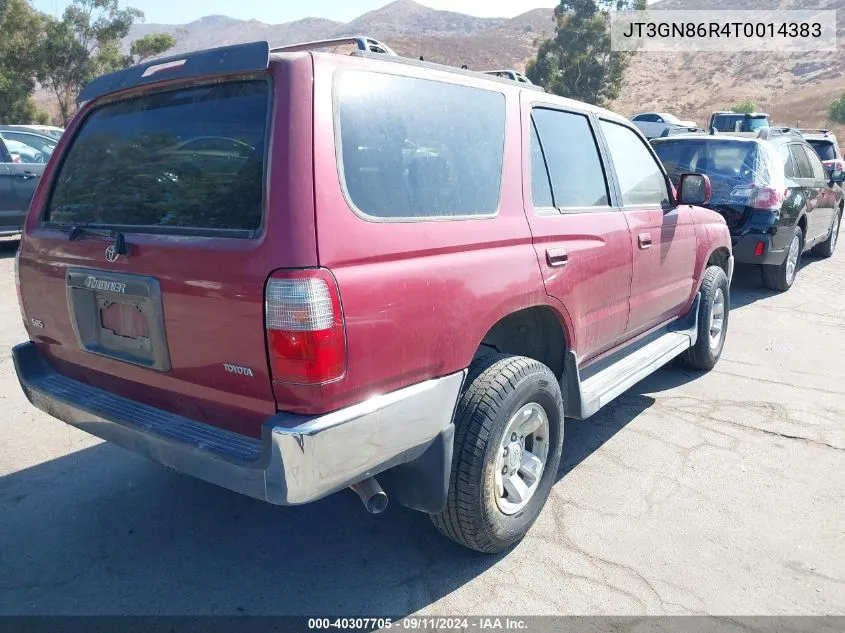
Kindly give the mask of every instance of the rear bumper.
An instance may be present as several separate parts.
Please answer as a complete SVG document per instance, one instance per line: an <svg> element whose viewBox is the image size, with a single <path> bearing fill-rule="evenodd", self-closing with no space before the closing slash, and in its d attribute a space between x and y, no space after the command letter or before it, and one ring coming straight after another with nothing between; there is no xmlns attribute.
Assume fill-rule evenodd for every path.
<svg viewBox="0 0 845 633"><path fill-rule="evenodd" d="M235 434L103 391L56 373L33 343L24 343L12 349L17 376L27 397L34 406L71 425L173 469L248 496L279 505L295 505L313 501L393 467L418 459L450 425L465 372L459 372L375 397L342 410L319 416L301 416L279 413L265 421L261 440Z"/></svg>
<svg viewBox="0 0 845 633"><path fill-rule="evenodd" d="M770 234L754 233L749 233L739 237L733 237L732 250L736 263L747 264L781 265L786 257L786 249L780 247ZM755 250L761 241L763 245L763 251L761 255L756 255Z"/></svg>

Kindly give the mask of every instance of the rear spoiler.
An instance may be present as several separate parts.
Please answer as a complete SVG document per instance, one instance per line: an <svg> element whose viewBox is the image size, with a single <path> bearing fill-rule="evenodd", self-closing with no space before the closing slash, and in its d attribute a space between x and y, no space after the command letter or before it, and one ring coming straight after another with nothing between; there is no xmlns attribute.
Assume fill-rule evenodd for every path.
<svg viewBox="0 0 845 633"><path fill-rule="evenodd" d="M197 78L211 75L247 73L264 71L268 68L270 56L270 44L265 41L222 47L158 59L98 77L82 89L77 99L77 105L81 105L98 97L118 91L171 79Z"/></svg>

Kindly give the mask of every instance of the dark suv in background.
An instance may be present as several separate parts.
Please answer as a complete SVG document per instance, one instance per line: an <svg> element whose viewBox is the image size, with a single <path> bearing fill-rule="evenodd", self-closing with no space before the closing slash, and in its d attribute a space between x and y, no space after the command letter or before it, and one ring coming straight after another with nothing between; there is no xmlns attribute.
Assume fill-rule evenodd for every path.
<svg viewBox="0 0 845 633"><path fill-rule="evenodd" d="M708 130L714 129L719 132L755 132L765 127L770 126L770 119L768 114L755 112L753 113L737 113L729 111L721 111L712 113L708 125Z"/></svg>
<svg viewBox="0 0 845 633"><path fill-rule="evenodd" d="M824 166L828 171L837 170L845 170L845 162L836 137L830 130L824 129L802 129L801 132L806 140L815 150L821 159Z"/></svg>
<svg viewBox="0 0 845 633"><path fill-rule="evenodd" d="M652 144L674 184L682 173L695 172L709 175L713 193L708 205L724 217L731 232L735 262L762 265L764 284L770 288L785 291L791 287L798 271L801 254L811 248L820 256L827 257L834 252L843 208L843 194L839 185L845 178L841 169L827 174L817 153L798 131L790 128L763 128L756 138L726 134L690 134L652 140Z"/></svg>

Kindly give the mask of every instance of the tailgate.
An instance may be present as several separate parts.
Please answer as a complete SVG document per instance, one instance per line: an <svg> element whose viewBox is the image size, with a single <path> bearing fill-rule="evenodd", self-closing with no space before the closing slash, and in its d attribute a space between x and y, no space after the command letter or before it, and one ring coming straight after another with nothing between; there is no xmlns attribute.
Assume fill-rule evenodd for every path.
<svg viewBox="0 0 845 633"><path fill-rule="evenodd" d="M261 422L276 411L265 349L263 302L265 280L277 259L267 257L265 181L272 84L268 76L153 92L94 107L84 118L57 167L40 221L26 234L21 248L20 277L22 300L30 335L58 371L78 380L187 417L249 435L259 436Z"/></svg>

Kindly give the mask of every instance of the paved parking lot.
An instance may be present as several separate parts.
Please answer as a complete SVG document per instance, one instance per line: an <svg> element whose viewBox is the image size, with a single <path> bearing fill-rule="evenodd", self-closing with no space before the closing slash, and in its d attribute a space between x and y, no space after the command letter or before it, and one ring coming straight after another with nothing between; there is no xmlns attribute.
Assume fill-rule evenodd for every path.
<svg viewBox="0 0 845 633"><path fill-rule="evenodd" d="M25 337L13 288L14 243L0 246L0 405L4 414L0 428L0 614L333 614L337 615L472 614L845 614L845 250L828 262L808 258L792 291L778 296L757 288L758 271L739 271L734 283L730 329L724 355L716 370L704 376L669 367L651 377L589 421L568 423L560 479L542 516L527 539L512 552L494 557L473 554L440 538L424 516L394 506L381 516L368 516L350 491L302 508L276 508L167 471L48 418L28 405L15 379L8 348Z"/></svg>

